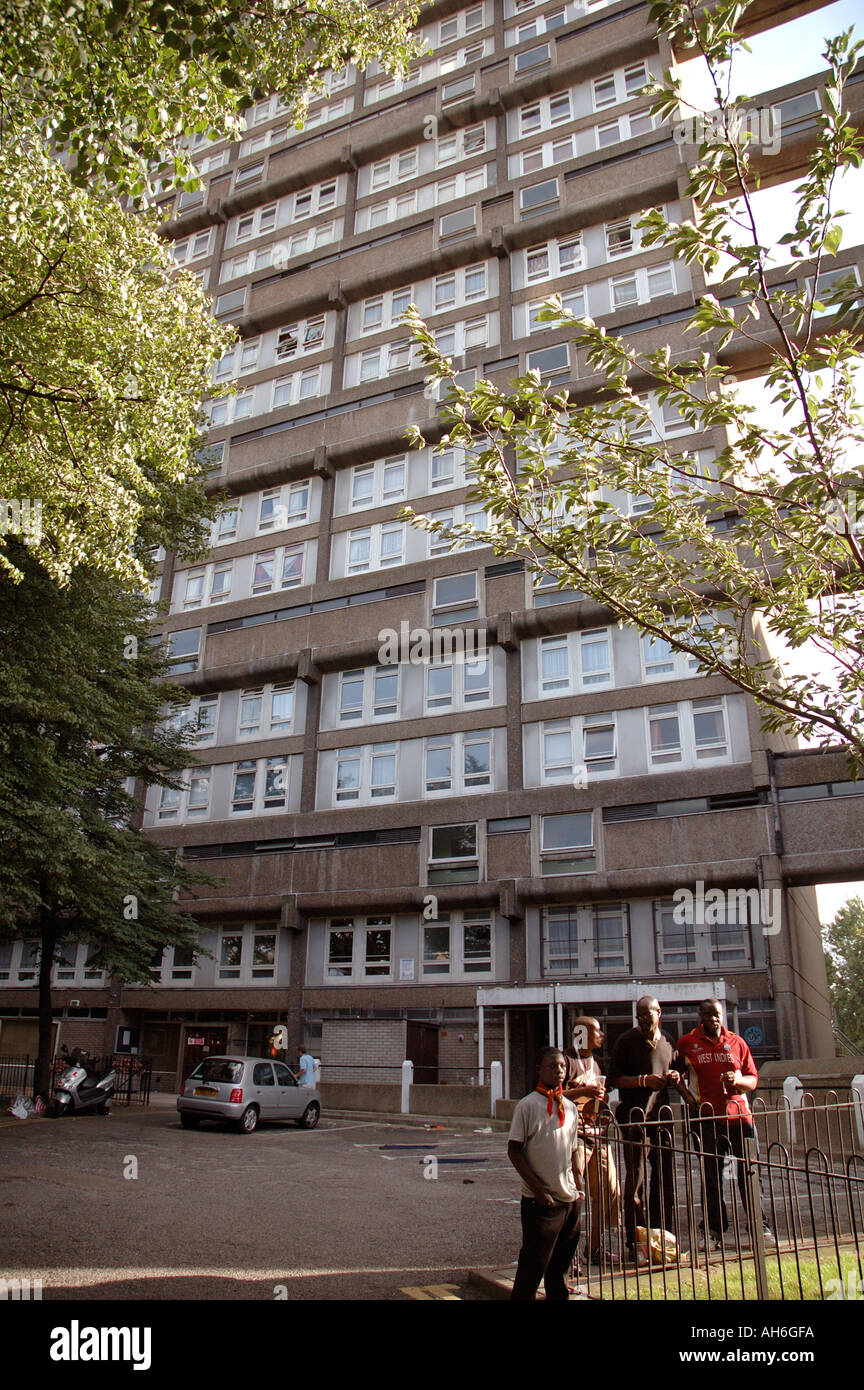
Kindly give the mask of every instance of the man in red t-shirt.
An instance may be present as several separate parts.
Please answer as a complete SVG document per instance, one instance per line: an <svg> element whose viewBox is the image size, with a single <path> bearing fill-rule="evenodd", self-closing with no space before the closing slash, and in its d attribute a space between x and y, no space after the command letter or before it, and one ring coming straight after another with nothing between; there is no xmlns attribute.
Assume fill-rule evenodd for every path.
<svg viewBox="0 0 864 1390"><path fill-rule="evenodd" d="M758 1072L750 1050L744 1039L723 1027L721 1003L715 999L702 1001L699 1008L699 1026L679 1039L674 1065L688 1075L681 1088L696 1115L695 1128L704 1158L705 1192L709 1231L705 1239L707 1248L718 1247L728 1226L728 1214L722 1192L723 1166L727 1155L737 1158L737 1177L742 1203L747 1212L747 1189L744 1162L744 1139L757 1137L747 1096L758 1086ZM764 1239L774 1244L774 1236L760 1210Z"/></svg>

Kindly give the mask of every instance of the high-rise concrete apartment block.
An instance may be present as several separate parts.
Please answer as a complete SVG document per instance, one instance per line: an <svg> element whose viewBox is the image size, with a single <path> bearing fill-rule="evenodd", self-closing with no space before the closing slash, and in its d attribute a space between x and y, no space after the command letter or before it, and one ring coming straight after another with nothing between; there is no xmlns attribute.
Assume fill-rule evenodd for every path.
<svg viewBox="0 0 864 1390"><path fill-rule="evenodd" d="M190 569L165 558L157 586L176 674L204 726L182 792L148 792L144 826L223 880L196 905L206 957L169 949L154 967L152 989L117 988L87 973L86 947L56 975L57 998L103 1048L138 1046L167 1086L206 1048L260 1050L277 1020L324 1058L324 1079L395 1079L405 1055L442 1083L475 1080L501 1059L511 1094L524 1085L529 1054L549 1037L563 1038L581 1007L603 1018L611 1040L632 1021L635 998L656 993L670 1028L693 1026L698 999L718 995L759 1058L834 1053L813 882L858 874L864 805L840 755L804 753L762 731L750 700L573 592L562 592L480 546L455 552L398 519L402 505L457 520L479 518L460 452L408 451L404 429L415 422L432 442L442 435L438 404L398 317L412 300L464 371L502 384L532 367L584 400L600 386L561 329L537 320L536 309L550 292L640 345L689 346L681 334L703 285L697 270L641 246L636 221L649 206L688 216L686 164L672 125L653 121L639 89L673 61L642 3L542 0L443 1L422 13L430 51L402 81L375 70L339 73L298 132L274 96L254 105L243 143L199 144L207 187L163 206L177 261L202 279L219 319L237 324L240 343L214 370L238 390L209 404L215 484L231 493L206 563ZM824 77L814 75L758 99L780 113L782 137L770 178L793 178L808 150ZM708 461L724 443L718 431L693 437L680 417L654 403L656 433ZM699 910L698 884L741 891L718 922ZM811 8L767 3L752 10L755 30ZM16 954L6 973L9 999L26 986L27 956ZM676 922L672 894L685 887L696 893L691 924Z"/></svg>

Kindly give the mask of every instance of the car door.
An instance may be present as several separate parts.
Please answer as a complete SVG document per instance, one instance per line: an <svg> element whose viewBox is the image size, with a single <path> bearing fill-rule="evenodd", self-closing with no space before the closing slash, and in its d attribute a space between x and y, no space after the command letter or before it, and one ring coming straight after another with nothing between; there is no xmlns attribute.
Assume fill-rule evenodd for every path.
<svg viewBox="0 0 864 1390"><path fill-rule="evenodd" d="M286 1119L296 1119L301 1116L305 1107L305 1094L298 1085L296 1079L287 1066L276 1061L273 1065L276 1074L277 1090L280 1117Z"/></svg>
<svg viewBox="0 0 864 1390"><path fill-rule="evenodd" d="M273 1072L273 1065L267 1061L261 1061L253 1063L252 1076L252 1092L254 1100L259 1106L260 1118L265 1119L278 1118L280 1111L278 1105L278 1093Z"/></svg>

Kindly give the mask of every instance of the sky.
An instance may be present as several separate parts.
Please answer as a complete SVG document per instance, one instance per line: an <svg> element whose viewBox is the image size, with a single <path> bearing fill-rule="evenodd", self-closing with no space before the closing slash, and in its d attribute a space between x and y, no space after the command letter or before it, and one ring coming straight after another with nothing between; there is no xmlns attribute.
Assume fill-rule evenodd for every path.
<svg viewBox="0 0 864 1390"><path fill-rule="evenodd" d="M864 37L864 10L860 0L842 0L755 37L749 41L752 52L735 58L732 93L750 95L803 78L825 66L823 62L814 62L814 54L823 52L823 40L853 26L857 37ZM762 244L772 244L790 225L790 211L794 204L794 184L761 191L753 200ZM849 211L843 222L843 247L864 243L864 170L854 170L840 181L835 205ZM713 91L701 60L682 65L680 72L685 98L701 109L713 108ZM864 881L844 884L822 885L817 888L821 921L828 922L849 897L864 896ZM826 663L820 654L806 648L786 655L789 664L805 671L824 668ZM758 383L746 383L744 393L749 385L756 397ZM776 263L782 263L782 252L775 257Z"/></svg>

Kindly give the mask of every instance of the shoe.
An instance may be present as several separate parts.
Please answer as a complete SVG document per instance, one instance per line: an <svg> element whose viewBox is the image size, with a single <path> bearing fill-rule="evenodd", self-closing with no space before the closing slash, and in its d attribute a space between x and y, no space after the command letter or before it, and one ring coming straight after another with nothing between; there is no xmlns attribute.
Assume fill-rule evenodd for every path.
<svg viewBox="0 0 864 1390"><path fill-rule="evenodd" d="M716 1252L722 1250L723 1244L719 1235L712 1231L707 1234L703 1231L699 1232L698 1249L703 1252L707 1251L712 1252Z"/></svg>

